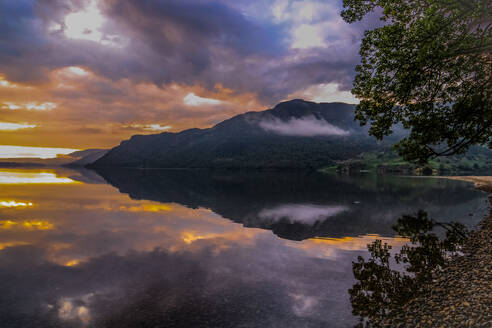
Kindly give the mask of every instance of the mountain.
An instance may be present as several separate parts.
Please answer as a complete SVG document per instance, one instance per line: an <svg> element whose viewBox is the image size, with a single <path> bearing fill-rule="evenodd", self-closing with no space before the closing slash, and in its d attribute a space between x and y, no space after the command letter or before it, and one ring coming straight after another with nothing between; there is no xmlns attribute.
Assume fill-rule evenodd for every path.
<svg viewBox="0 0 492 328"><path fill-rule="evenodd" d="M337 161L351 159L363 152L380 149L395 142L399 137L394 136L382 142L378 142L367 134L367 127L361 127L354 119L354 105L339 103L317 103L296 99L281 103L271 109L255 112L250 112L235 116L207 129L191 129L176 133L166 132L154 135L136 135L126 140L93 163L90 167L182 168L318 168L333 164Z"/></svg>
<svg viewBox="0 0 492 328"><path fill-rule="evenodd" d="M88 164L92 163L96 161L103 156L108 152L108 149L87 149L85 150L79 151L69 154L69 156L73 158L77 158L77 160L72 161L66 164L63 165L67 166L69 166L76 167L74 166L82 167Z"/></svg>

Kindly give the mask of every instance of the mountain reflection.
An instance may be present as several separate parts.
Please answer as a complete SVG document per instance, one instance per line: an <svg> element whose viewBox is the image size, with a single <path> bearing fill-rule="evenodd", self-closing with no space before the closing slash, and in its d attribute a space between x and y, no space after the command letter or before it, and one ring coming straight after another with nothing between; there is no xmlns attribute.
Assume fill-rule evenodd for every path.
<svg viewBox="0 0 492 328"><path fill-rule="evenodd" d="M396 213L422 203L446 217L464 216L470 223L478 222L479 217L467 217L468 212L482 206L487 197L467 184L454 181L414 179L378 179L371 177L330 177L314 174L245 173L194 171L127 171L104 173L104 177L129 197L106 183L92 171L51 171L57 178L67 178L80 183L63 183L3 184L0 189L0 200L9 206L0 206L0 320L2 328L33 327L276 327L350 327L358 322L351 312L348 290L353 284L352 261L359 255L367 256L366 245L380 238L398 250L408 241L395 236L390 227Z"/></svg>
<svg viewBox="0 0 492 328"><path fill-rule="evenodd" d="M144 199L168 203L177 203L192 208L208 208L223 217L246 226L271 230L280 237L292 240L302 240L315 237L334 237L357 236L363 234L378 234L388 236L394 236L391 226L399 215L412 211L416 208L425 208L440 219L447 220L466 215L471 201L475 200L478 192L464 183L439 179L429 179L398 177L367 177L332 176L311 172L205 171L195 170L129 170L119 169L104 170L99 169L98 173L121 192L126 193L133 199Z"/></svg>

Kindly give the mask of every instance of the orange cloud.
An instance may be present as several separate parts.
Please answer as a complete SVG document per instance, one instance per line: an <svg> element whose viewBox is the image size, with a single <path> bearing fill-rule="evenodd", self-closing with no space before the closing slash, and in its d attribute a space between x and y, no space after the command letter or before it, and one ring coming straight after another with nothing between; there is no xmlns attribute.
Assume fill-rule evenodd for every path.
<svg viewBox="0 0 492 328"><path fill-rule="evenodd" d="M189 128L206 128L232 116L246 111L263 109L265 105L261 103L253 93L241 93L218 84L209 89L203 86L172 83L159 86L149 82L135 82L125 79L115 81L98 75L83 67L77 66L69 66L51 71L49 83L29 84L12 83L1 77L0 81L0 109L1 117L6 122L0 122L0 138L3 144L30 146L43 146L72 148L111 147L135 134L158 133L164 131L178 131Z"/></svg>

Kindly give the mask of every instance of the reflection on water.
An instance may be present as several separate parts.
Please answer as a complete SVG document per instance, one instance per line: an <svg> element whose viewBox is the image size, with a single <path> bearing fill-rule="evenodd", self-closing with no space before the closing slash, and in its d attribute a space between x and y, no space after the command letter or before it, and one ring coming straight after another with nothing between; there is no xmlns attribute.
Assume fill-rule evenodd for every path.
<svg viewBox="0 0 492 328"><path fill-rule="evenodd" d="M34 229L39 230L49 230L53 229L53 224L50 223L45 221L36 221L32 220L30 221L16 222L9 220L0 220L0 229L7 229L18 228L32 230Z"/></svg>
<svg viewBox="0 0 492 328"><path fill-rule="evenodd" d="M353 313L360 316L360 324L356 327L377 327L386 326L385 320L411 299L424 293L433 282L433 274L442 269L453 257L457 255L468 235L467 229L461 223L448 223L438 222L430 218L425 211L419 211L416 216L408 215L402 216L393 228L398 234L409 239L409 243L402 246L399 252L391 254L392 245L377 239L367 246L371 257L366 261L362 256L358 256L358 261L353 263L353 272L357 281L349 291ZM439 238L437 229L444 230L445 236ZM394 263L391 262L393 256Z"/></svg>
<svg viewBox="0 0 492 328"><path fill-rule="evenodd" d="M400 177L369 177L330 176L309 172L241 172L186 170L116 170L112 169L99 172L109 183L136 200L146 199L166 203L177 203L190 208L208 208L223 217L246 226L271 230L279 237L294 240L302 240L315 237L342 237L376 233L385 236L393 236L394 232L391 227L401 213L412 213L422 208L438 219L451 221L468 216L470 209L483 204L477 201L477 195L482 195L465 182L447 180ZM468 222L476 222L481 218L475 217Z"/></svg>
<svg viewBox="0 0 492 328"><path fill-rule="evenodd" d="M33 206L33 203L31 202L20 202L12 200L8 201L0 201L0 207L20 207Z"/></svg>
<svg viewBox="0 0 492 328"><path fill-rule="evenodd" d="M460 219L471 226L480 220L479 216L469 217L468 213L484 207L486 196L467 184L456 181L402 178L346 177L328 177L315 174L250 172L242 173L195 171L136 171L100 172L104 179L90 171L50 171L55 179L68 179L76 183L3 184L0 189L0 199L7 204L32 204L25 206L0 206L0 321L6 327L348 327L358 322L352 314L347 289L353 285L352 262L359 255L367 255L366 245L379 238L399 250L407 240L396 236L390 227L401 214L423 208L440 215L442 219ZM1 170L2 177L35 173Z"/></svg>
<svg viewBox="0 0 492 328"><path fill-rule="evenodd" d="M37 171L25 170L27 171L15 170L8 170L2 169L0 172L0 184L60 184L75 183L75 181L69 178L65 177L60 177L55 174L51 172Z"/></svg>

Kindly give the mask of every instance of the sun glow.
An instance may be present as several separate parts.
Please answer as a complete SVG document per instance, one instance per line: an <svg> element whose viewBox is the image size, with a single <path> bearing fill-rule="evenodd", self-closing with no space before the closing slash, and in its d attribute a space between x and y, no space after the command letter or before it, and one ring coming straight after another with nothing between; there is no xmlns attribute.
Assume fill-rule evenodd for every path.
<svg viewBox="0 0 492 328"><path fill-rule="evenodd" d="M136 212L157 212L168 211L172 211L172 210L171 206L162 204L142 204L144 205L136 206L121 206L119 211Z"/></svg>
<svg viewBox="0 0 492 328"><path fill-rule="evenodd" d="M0 158L40 158L42 159L55 158L59 155L65 155L79 150L80 149L60 148L36 147L14 146L0 145Z"/></svg>
<svg viewBox="0 0 492 328"><path fill-rule="evenodd" d="M70 178L58 177L54 173L40 172L14 172L4 171L0 173L0 184L61 184L78 183Z"/></svg>
<svg viewBox="0 0 492 328"><path fill-rule="evenodd" d="M65 266L69 266L69 267L78 265L80 262L79 260L75 259L73 260L71 260L65 263Z"/></svg>
<svg viewBox="0 0 492 328"><path fill-rule="evenodd" d="M64 20L64 28L59 24L54 24L51 29L53 31L58 31L62 30L66 37L71 39L86 40L97 42L102 45L117 47L119 48L124 46L124 40L118 35L105 33L103 29L106 19L101 12L98 6L97 0L93 0L88 3L86 8L80 11L71 13L66 16ZM83 75L80 70L75 70L75 74Z"/></svg>
<svg viewBox="0 0 492 328"><path fill-rule="evenodd" d="M85 10L69 14L65 18L65 28L64 32L67 38L89 40L99 42L102 40L103 36L101 29L103 25L104 19L95 2L91 1Z"/></svg>
<svg viewBox="0 0 492 328"><path fill-rule="evenodd" d="M190 244L198 240L212 238L217 237L217 234L207 234L201 235L194 232L186 232L182 233L182 239L185 243Z"/></svg>

